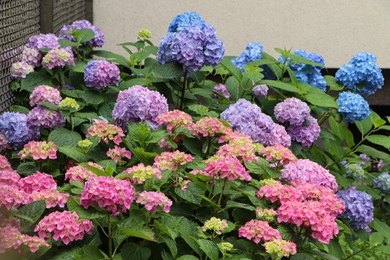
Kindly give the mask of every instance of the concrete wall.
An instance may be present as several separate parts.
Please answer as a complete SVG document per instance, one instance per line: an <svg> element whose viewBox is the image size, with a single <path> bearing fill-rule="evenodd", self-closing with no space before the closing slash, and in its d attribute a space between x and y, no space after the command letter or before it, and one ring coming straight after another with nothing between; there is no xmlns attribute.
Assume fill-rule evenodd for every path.
<svg viewBox="0 0 390 260"><path fill-rule="evenodd" d="M242 52L248 42L253 41L262 42L266 52L276 55L272 48L304 49L311 52L316 52L324 56L326 63L326 67L332 68L339 67L348 61L355 54L362 51L369 51L378 57L378 65L383 68L390 68L390 0L211 0L207 1L195 0L102 0L93 0L93 7L94 23L104 31L106 38L106 44L104 48L119 53L125 53L116 44L128 41L135 41L137 31L142 28L148 28L153 34L152 40L156 45L166 32L169 24L175 15L187 11L196 11L209 23L216 28L218 37L224 41L227 55L237 55Z"/></svg>

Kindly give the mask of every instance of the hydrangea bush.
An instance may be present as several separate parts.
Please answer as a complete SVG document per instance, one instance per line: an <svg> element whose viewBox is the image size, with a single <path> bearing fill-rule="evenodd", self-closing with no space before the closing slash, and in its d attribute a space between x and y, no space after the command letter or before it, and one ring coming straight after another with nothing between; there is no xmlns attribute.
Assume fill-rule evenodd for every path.
<svg viewBox="0 0 390 260"><path fill-rule="evenodd" d="M175 17L157 47L152 43L150 30L140 29L137 41L120 44L127 53L127 57L103 50L93 50L104 45L104 32L87 21L76 21L62 28L58 37L53 34L42 34L31 37L26 45L20 63L14 64L12 89L18 97L11 109L0 116L0 259L168 259L386 259L390 257L389 155L390 141L385 131L390 131L389 117L382 118L370 108L364 97L373 94L383 86L383 77L372 54L360 53L338 70L335 76L326 75L324 56L303 50L291 51L276 49L280 56L275 58L266 53L261 42L250 42L238 57L224 56L224 43L217 37L216 30L195 12L186 12Z"/></svg>

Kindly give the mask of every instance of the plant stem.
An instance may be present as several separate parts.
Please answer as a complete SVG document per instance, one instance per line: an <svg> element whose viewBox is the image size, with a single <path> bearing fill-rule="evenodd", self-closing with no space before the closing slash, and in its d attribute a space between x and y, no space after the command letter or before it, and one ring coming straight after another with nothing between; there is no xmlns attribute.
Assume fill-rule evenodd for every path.
<svg viewBox="0 0 390 260"><path fill-rule="evenodd" d="M226 186L227 180L225 177L224 182L222 187L222 191L221 191L219 199L217 204L219 208L221 208L221 204L222 198L224 191L224 190Z"/></svg>
<svg viewBox="0 0 390 260"><path fill-rule="evenodd" d="M184 103L184 99L185 91L188 86L188 73L186 69L184 76L184 84L182 90L180 102L180 107L179 105L180 110L182 110Z"/></svg>
<svg viewBox="0 0 390 260"><path fill-rule="evenodd" d="M108 239L109 253L108 255L109 259L112 259L113 254L112 245L112 230L110 218L110 214L107 214L108 230Z"/></svg>
<svg viewBox="0 0 390 260"><path fill-rule="evenodd" d="M320 126L333 114L329 111L326 111L328 112L323 113L318 121L318 123Z"/></svg>

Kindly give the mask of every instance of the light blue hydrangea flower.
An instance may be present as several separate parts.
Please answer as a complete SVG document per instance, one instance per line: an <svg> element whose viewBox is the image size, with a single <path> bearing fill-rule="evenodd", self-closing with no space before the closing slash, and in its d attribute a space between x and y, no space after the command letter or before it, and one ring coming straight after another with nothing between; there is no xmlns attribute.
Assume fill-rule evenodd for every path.
<svg viewBox="0 0 390 260"><path fill-rule="evenodd" d="M27 115L15 112L4 112L0 117L0 133L4 135L7 139L8 144L14 149L20 149L25 144L29 141L38 137L39 137L39 131L35 131L27 126Z"/></svg>
<svg viewBox="0 0 390 260"><path fill-rule="evenodd" d="M383 172L375 179L374 180L374 187L376 187L380 189L384 192L386 192L386 193L390 191L390 174L387 172Z"/></svg>
<svg viewBox="0 0 390 260"><path fill-rule="evenodd" d="M246 47L245 51L242 53L237 57L231 61L233 64L241 70L250 62L254 61L261 60L263 51L263 45L259 42L250 42Z"/></svg>
<svg viewBox="0 0 390 260"><path fill-rule="evenodd" d="M355 178L360 180L364 178L365 174L364 170L363 169L360 165L356 164L347 164L345 165L346 175L349 177Z"/></svg>
<svg viewBox="0 0 390 260"><path fill-rule="evenodd" d="M358 94L357 94L350 92L341 92L337 100L337 103L339 107L338 111L341 113L346 121L352 123L355 121L360 121L365 119L369 117L370 113L370 108L368 103L363 97Z"/></svg>
<svg viewBox="0 0 390 260"><path fill-rule="evenodd" d="M184 12L184 13L177 15L172 21L169 26L168 31L172 33L180 31L181 29L194 26L194 25L202 28L205 24L205 22L198 13L194 12Z"/></svg>

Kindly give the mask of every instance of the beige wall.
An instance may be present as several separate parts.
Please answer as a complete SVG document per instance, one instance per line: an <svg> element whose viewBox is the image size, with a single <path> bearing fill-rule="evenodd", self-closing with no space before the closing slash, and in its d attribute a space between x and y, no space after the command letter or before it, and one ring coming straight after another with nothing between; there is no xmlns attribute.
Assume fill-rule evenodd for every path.
<svg viewBox="0 0 390 260"><path fill-rule="evenodd" d="M237 55L243 51L247 43L251 41L258 41L263 43L266 52L276 55L272 48L277 47L281 48L304 49L311 52L316 52L324 56L327 67L339 67L348 61L356 52L367 51L372 53L378 57L378 65L384 68L390 68L390 0L223 0L211 0L205 1L194 0L93 0L94 23L104 31L106 38L105 49L124 54L117 44L128 41L135 41L137 31L141 28L148 28L153 34L153 41L156 45L166 32L169 24L175 15L187 11L197 11L207 23L211 24L216 28L218 37L224 42L227 55Z"/></svg>

